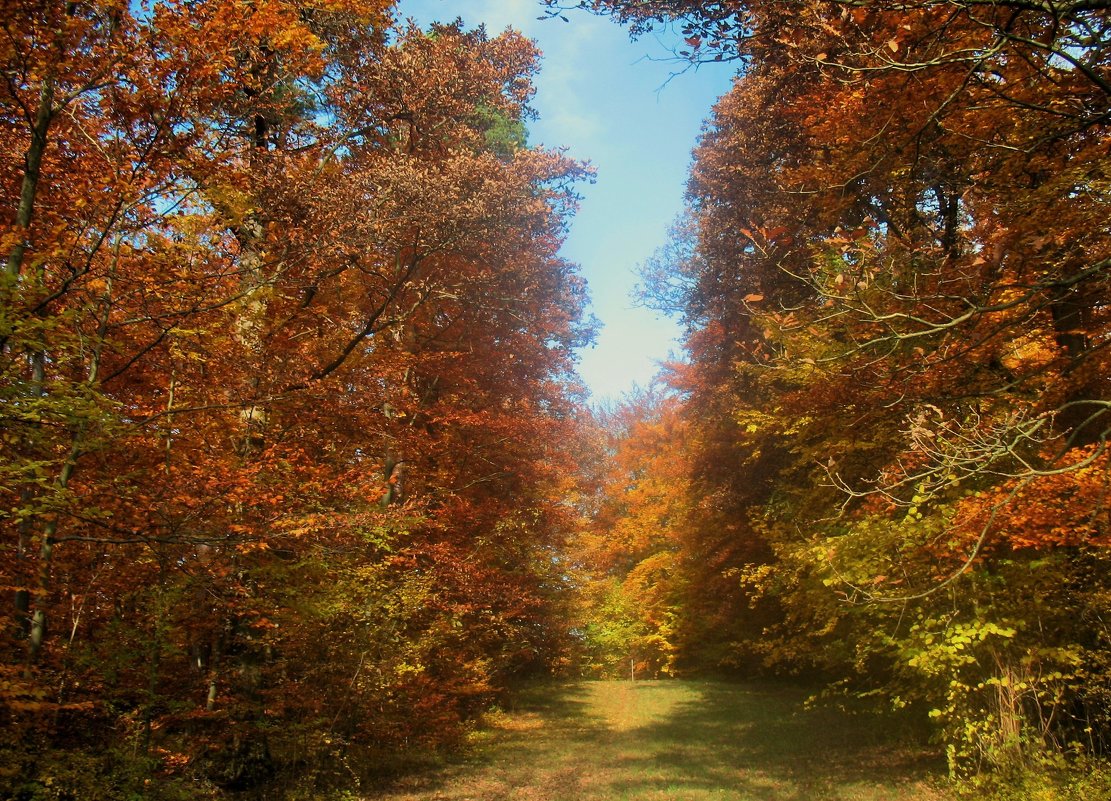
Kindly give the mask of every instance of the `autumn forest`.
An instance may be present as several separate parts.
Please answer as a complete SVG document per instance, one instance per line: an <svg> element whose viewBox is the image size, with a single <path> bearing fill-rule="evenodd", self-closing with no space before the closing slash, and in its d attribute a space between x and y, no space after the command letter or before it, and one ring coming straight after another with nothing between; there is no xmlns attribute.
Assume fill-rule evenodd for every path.
<svg viewBox="0 0 1111 801"><path fill-rule="evenodd" d="M676 69L728 61L738 74L695 143L685 211L641 274L639 301L682 322L684 353L650 387L614 404L592 403L575 372L576 352L593 338L587 283L559 251L591 166L528 142L539 51L526 37L447 22L422 29L402 21L391 0L2 0L0 183L0 799L325 798L404 766L407 755L456 749L491 706L552 677L774 679L810 687L816 704L847 697L924 723L955 787L974 793L1053 775L1051 799L1086 798L1070 776L1111 777L1111 143L1111 8L1098 0L537 0L536 15L605 14L637 36L671 25L683 33Z"/></svg>

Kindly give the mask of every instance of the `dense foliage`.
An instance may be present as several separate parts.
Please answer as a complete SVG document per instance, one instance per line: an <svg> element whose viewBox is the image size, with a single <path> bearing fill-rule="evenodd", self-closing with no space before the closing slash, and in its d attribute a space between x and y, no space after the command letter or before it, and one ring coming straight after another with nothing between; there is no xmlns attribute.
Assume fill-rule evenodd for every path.
<svg viewBox="0 0 1111 801"><path fill-rule="evenodd" d="M182 0L156 3L5 1L0 117L0 442L0 583L11 600L0 608L0 798L195 798L239 791L309 797L325 784L355 785L406 751L455 742L475 715L517 677L577 666L594 675L662 676L704 670L805 675L936 721L955 776L1016 776L1047 766L1106 757L1111 746L1111 453L1111 175L1111 19L1105 2L974 0L603 0L558 4L609 13L639 32L674 22L684 30L683 59L738 62L738 80L716 108L695 155L687 212L644 275L644 301L684 320L687 355L659 388L585 421L573 374L572 350L589 339L583 282L557 253L586 167L526 142L537 50L518 34L396 24L391 0Z"/></svg>
<svg viewBox="0 0 1111 801"><path fill-rule="evenodd" d="M0 611L1 798L140 798L154 775L159 794L257 787L286 771L287 790L340 776L348 783L380 763L375 754L451 741L510 675L550 669L566 657L567 633L560 606L566 580L552 558L573 518L565 503L575 437L571 350L590 336L580 319L585 293L575 270L556 255L584 168L558 153L527 147L524 134L538 53L519 34L396 26L385 0L212 0L150 4L13 0L4 4L0 128L3 275L0 279L1 583L10 600Z"/></svg>
<svg viewBox="0 0 1111 801"><path fill-rule="evenodd" d="M1018 770L1046 760L1106 754L1111 743L1111 632L1107 627L1111 533L1111 349L1111 185L1108 130L1111 114L1111 23L1105 3L920 0L913 2L628 2L579 3L614 15L641 31L672 21L683 27L690 61L734 59L742 66L733 90L720 100L695 155L687 212L671 243L645 270L645 299L686 322L689 362L671 377L683 407L679 434L663 447L684 452L685 536L676 557L709 574L684 584L675 618L696 626L692 608L723 614L726 622L676 634L678 663L825 675L897 706L914 705L939 723L954 773Z"/></svg>

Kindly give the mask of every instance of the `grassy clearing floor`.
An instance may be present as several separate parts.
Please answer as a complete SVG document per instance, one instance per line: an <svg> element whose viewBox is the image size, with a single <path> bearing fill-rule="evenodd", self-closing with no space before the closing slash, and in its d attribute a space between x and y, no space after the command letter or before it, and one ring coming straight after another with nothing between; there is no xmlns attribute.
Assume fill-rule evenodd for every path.
<svg viewBox="0 0 1111 801"><path fill-rule="evenodd" d="M831 710L803 711L804 692L783 688L710 682L667 681L615 682L578 682L543 689L526 696L515 709L497 715L470 759L428 776L408 779L380 798L389 801L744 801L943 801L950 797L939 787L941 766L928 750L909 742L885 719L844 714Z"/></svg>

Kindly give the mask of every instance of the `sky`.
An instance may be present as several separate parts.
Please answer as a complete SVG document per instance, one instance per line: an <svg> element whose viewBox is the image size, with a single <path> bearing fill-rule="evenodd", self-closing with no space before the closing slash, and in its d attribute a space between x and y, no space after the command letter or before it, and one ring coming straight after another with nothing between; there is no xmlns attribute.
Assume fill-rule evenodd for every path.
<svg viewBox="0 0 1111 801"><path fill-rule="evenodd" d="M669 227L681 211L691 151L715 100L731 86L732 66L712 64L671 77L682 67L671 56L668 41L660 36L646 36L632 43L626 30L607 19L580 12L567 12L568 22L544 18L540 0L401 0L399 16L413 18L420 24L462 18L469 28L484 22L491 36L511 26L537 42L544 55L533 105L540 117L529 124L529 145L566 148L571 156L590 162L597 171L596 183L579 187L583 200L561 254L579 265L590 287L593 314L603 323L594 346L581 352L579 370L595 401L617 400L636 385L646 387L669 352L678 351L678 323L636 305L631 294L637 282L637 268L665 243Z"/></svg>

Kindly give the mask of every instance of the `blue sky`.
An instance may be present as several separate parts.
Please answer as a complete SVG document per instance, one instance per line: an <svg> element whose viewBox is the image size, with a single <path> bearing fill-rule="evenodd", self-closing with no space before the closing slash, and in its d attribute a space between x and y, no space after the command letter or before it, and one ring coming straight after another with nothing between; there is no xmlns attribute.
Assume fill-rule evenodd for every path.
<svg viewBox="0 0 1111 801"><path fill-rule="evenodd" d="M636 383L645 386L656 372L658 362L676 349L677 325L648 310L635 307L630 293L637 281L636 268L666 241L667 230L680 211L691 150L714 101L728 89L734 69L727 65L705 65L667 80L680 66L669 59L668 41L652 36L631 43L626 31L609 20L582 13L567 13L567 24L557 19L537 20L543 10L539 0L402 0L399 13L423 25L434 20L449 21L461 16L471 28L483 22L492 35L512 26L537 42L545 55L534 104L541 117L529 125L530 144L567 148L571 156L592 162L599 173L595 185L581 187L584 199L562 254L579 265L590 286L594 314L604 323L595 346L581 353L580 372L596 400L619 397Z"/></svg>

